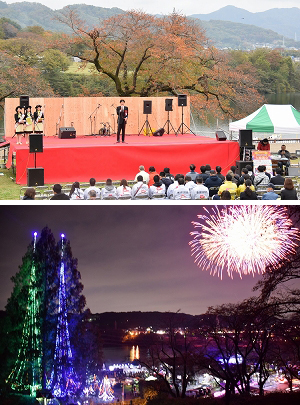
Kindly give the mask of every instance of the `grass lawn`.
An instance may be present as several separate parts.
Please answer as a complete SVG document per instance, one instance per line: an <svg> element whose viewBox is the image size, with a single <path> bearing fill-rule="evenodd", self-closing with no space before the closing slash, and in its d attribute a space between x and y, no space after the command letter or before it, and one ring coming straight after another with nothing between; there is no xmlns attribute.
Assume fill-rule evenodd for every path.
<svg viewBox="0 0 300 405"><path fill-rule="evenodd" d="M0 200L19 200L20 198L20 190L23 186L15 184L15 177L13 174L12 169L0 169Z"/></svg>
<svg viewBox="0 0 300 405"><path fill-rule="evenodd" d="M96 70L94 64L90 63L89 63L84 67L83 68L83 64L79 62L72 62L72 63L66 71L65 73L80 74L86 74L88 75L96 72Z"/></svg>

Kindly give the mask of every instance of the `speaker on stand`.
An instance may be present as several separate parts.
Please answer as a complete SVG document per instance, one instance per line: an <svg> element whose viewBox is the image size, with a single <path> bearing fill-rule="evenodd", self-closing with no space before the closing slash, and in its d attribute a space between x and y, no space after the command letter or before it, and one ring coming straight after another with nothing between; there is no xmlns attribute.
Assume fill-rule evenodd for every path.
<svg viewBox="0 0 300 405"><path fill-rule="evenodd" d="M27 95L21 95L20 97L19 104L20 102L20 107L26 109L28 108L29 104L29 96Z"/></svg>
<svg viewBox="0 0 300 405"><path fill-rule="evenodd" d="M146 134L147 136L151 134L149 133L153 134L148 118L148 114L152 114L152 101L150 100L144 100L143 105L143 114L146 115L146 119L138 134L139 136L145 127Z"/></svg>
<svg viewBox="0 0 300 405"><path fill-rule="evenodd" d="M36 165L36 153L43 153L43 134L30 134L29 137L29 153L34 153L34 168L27 168L27 184L29 187L36 186L43 186L44 184L44 168L37 168Z"/></svg>
<svg viewBox="0 0 300 405"><path fill-rule="evenodd" d="M192 135L196 135L184 122L184 110L183 108L187 106L187 95L183 94L179 94L178 97L178 106L182 108L182 118L181 123L177 130L176 135L178 135L178 133L184 134L184 128L185 128L189 131L187 132L194 134Z"/></svg>
<svg viewBox="0 0 300 405"><path fill-rule="evenodd" d="M167 120L162 128L165 129L166 124L167 126L167 134L171 133L170 132L170 127L171 127L175 135L176 133L176 131L173 126L170 120L170 115L169 117L170 111L173 111L173 99L165 99L165 110L168 114L168 116Z"/></svg>

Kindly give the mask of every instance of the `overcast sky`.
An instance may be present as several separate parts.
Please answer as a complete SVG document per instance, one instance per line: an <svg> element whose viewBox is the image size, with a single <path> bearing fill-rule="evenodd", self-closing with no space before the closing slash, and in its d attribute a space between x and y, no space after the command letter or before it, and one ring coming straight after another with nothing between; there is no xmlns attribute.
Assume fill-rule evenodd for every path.
<svg viewBox="0 0 300 405"><path fill-rule="evenodd" d="M300 7L299 0L263 0L250 2L247 0L214 0L213 2L189 0L182 1L182 0L170 0L162 2L159 0L153 0L149 1L143 0L129 0L125 1L115 0L110 0L109 4L103 1L95 0L80 1L64 0L37 0L36 2L41 3L55 10L71 4L85 4L108 8L117 7L124 10L137 9L141 9L146 12L156 14L167 14L172 12L173 8L187 15L194 14L206 14L217 10L228 5L233 5L237 7L242 8L251 12L256 12L263 11L274 8L283 8ZM14 0L6 0L7 3L14 3Z"/></svg>
<svg viewBox="0 0 300 405"><path fill-rule="evenodd" d="M253 295L252 290L260 276L229 279L226 275L222 281L197 267L191 258L188 243L191 239L190 233L193 229L191 222L197 220L197 214L201 213L202 208L197 206L144 205L134 206L123 205L113 206L98 206L2 205L1 210L0 247L0 309L4 309L12 290L13 285L10 279L16 273L29 244L34 231L40 233L43 227L49 225L57 241L63 232L70 241L74 257L78 258L81 275L88 306L92 312L121 311L176 311L180 309L184 313L197 314L205 312L208 306L240 301Z"/></svg>

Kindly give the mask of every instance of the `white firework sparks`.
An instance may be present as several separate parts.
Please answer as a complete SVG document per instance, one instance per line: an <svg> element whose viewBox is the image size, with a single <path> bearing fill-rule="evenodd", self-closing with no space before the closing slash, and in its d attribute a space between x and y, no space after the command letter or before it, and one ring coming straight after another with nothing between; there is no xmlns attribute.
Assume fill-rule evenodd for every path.
<svg viewBox="0 0 300 405"><path fill-rule="evenodd" d="M292 221L288 218L286 207L261 205L244 205L242 206L234 206L212 209L212 213L205 208L206 214L197 216L202 222L192 222L196 230L190 233L194 238L189 244L196 263L201 269L210 269L210 274L217 275L222 279L223 272L227 271L228 276L232 278L235 272L241 276L251 274L261 274L265 272L266 266L270 265L274 268L278 267L279 261L288 255L295 253L295 248L299 239L299 230L292 227Z"/></svg>

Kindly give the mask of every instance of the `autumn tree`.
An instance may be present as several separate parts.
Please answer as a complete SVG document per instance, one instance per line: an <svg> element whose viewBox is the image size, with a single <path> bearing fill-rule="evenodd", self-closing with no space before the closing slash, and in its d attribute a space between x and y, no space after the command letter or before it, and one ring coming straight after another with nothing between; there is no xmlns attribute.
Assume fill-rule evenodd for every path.
<svg viewBox="0 0 300 405"><path fill-rule="evenodd" d="M101 26L90 29L87 24L79 19L75 11L69 8L67 12L61 15L58 20L67 25L74 31L74 36L64 36L58 45L65 49L70 55L78 57L85 63L91 63L100 74L106 76L114 83L117 94L123 97L136 96L146 97L155 94L166 95L171 94L176 95L183 92L192 96L193 105L197 111L204 113L221 114L233 117L237 108L241 111L251 110L263 100L255 89L256 81L252 75L247 75L239 69L230 69L225 54L210 46L206 37L198 22L175 12L169 15L160 18L138 11L130 11L110 18L101 22Z"/></svg>

